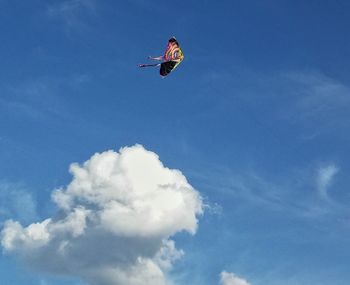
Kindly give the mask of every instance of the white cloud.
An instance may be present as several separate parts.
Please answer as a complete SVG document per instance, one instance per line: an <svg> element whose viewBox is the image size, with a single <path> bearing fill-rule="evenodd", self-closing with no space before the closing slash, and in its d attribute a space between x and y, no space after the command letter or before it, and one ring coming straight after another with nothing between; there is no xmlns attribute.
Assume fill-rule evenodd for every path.
<svg viewBox="0 0 350 285"><path fill-rule="evenodd" d="M319 168L317 174L317 187L319 192L321 196L322 197L327 199L328 197L328 189L330 186L333 180L334 176L338 173L339 169L336 165L332 164L330 164L330 165L322 167Z"/></svg>
<svg viewBox="0 0 350 285"><path fill-rule="evenodd" d="M2 232L1 244L6 252L15 254L35 269L48 273L78 277L93 285L137 285L145 284L162 285L167 284L166 270L170 269L174 261L183 255L182 251L176 249L175 243L169 238L181 230L194 234L197 228L197 216L202 213L202 200L198 192L194 190L180 171L166 168L155 153L147 151L140 145L123 148L118 152L108 151L94 155L82 165L72 164L70 170L73 176L72 182L65 188L55 190L52 196L60 211L57 216L23 227L19 222L8 220Z"/></svg>
<svg viewBox="0 0 350 285"><path fill-rule="evenodd" d="M233 273L225 272L227 271L222 271L220 274L220 284L223 285L251 285L246 280L241 278L237 276Z"/></svg>

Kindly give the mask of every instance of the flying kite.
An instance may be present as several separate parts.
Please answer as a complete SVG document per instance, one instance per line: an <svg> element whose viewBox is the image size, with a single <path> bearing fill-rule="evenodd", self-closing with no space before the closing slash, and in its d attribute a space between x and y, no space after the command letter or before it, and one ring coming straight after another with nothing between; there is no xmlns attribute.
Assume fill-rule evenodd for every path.
<svg viewBox="0 0 350 285"><path fill-rule="evenodd" d="M162 61L162 63L150 64L140 64L139 67L149 67L160 66L160 74L163 78L164 77L170 73L173 70L181 63L184 58L184 55L177 40L174 37L170 38L168 42L167 47L163 56L155 57L151 57L150 55L149 59L158 61Z"/></svg>

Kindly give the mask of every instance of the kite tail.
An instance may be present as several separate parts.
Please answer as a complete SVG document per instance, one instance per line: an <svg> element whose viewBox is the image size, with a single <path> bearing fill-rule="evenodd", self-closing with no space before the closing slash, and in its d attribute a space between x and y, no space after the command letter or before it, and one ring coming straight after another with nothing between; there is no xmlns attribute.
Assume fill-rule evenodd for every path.
<svg viewBox="0 0 350 285"><path fill-rule="evenodd" d="M141 64L137 65L141 68L146 67L152 67L159 66L162 64L158 63L156 64Z"/></svg>

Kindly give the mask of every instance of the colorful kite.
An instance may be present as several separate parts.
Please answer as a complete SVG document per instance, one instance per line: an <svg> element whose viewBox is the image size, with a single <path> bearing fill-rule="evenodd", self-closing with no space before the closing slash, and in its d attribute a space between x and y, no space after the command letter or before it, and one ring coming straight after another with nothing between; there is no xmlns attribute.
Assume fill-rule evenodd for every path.
<svg viewBox="0 0 350 285"><path fill-rule="evenodd" d="M149 57L149 59L160 61L164 61L162 63L152 64L140 64L139 67L145 67L160 66L160 75L163 77L167 75L173 70L181 63L184 58L184 55L181 49L179 44L175 38L176 37L171 37L173 38L169 39L167 47L163 56L155 57Z"/></svg>

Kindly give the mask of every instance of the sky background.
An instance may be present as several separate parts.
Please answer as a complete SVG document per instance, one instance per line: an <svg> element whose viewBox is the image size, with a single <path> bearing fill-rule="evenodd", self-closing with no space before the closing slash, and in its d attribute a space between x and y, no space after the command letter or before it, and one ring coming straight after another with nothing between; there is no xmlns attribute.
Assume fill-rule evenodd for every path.
<svg viewBox="0 0 350 285"><path fill-rule="evenodd" d="M0 74L0 227L10 218L25 226L56 215L57 207L50 197L54 189L67 186L73 178L68 170L71 163L83 163L96 153L141 144L144 148L157 154L166 167L180 170L202 197L205 205L204 215L199 216L197 234L179 233L172 237L177 247L185 252L184 256L175 262L169 276L176 284L219 285L220 271L232 272L252 285L346 285L350 283L350 212L349 207L350 77L349 1L251 0L111 1L83 0L49 1L0 0L1 67ZM1 284L86 285L73 276L60 277L28 269L20 259L3 251L0 257ZM168 38L174 35L179 40L186 58L175 72L162 79L157 69L138 69L137 64L146 62L149 55L157 56L163 53Z"/></svg>

